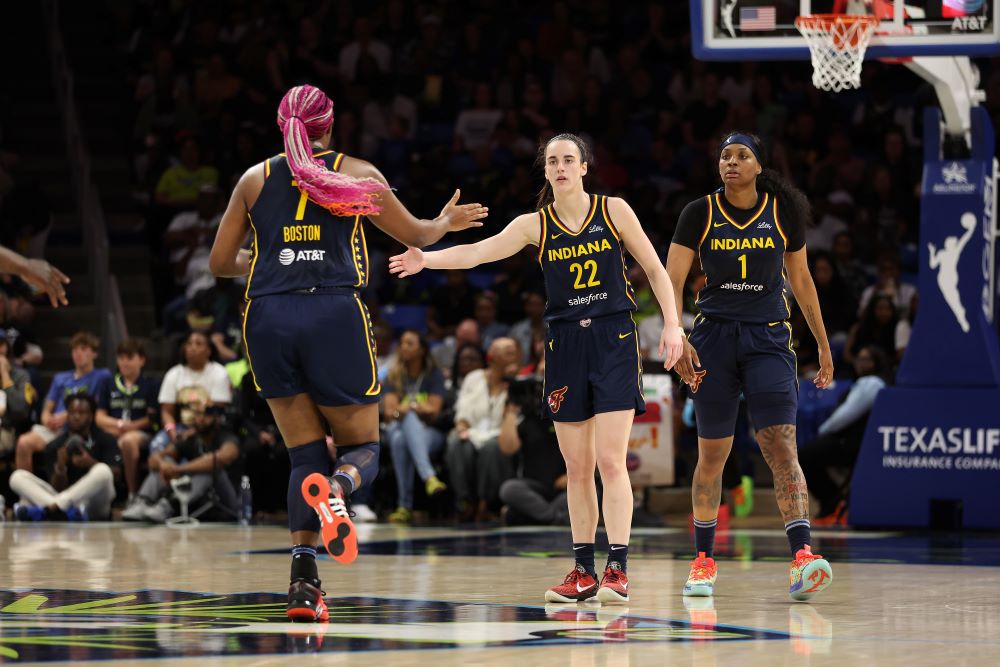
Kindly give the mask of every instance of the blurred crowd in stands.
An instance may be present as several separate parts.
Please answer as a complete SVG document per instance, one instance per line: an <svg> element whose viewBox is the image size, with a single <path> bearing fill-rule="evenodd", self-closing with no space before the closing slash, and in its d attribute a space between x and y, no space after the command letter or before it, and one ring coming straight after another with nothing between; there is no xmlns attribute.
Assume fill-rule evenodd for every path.
<svg viewBox="0 0 1000 667"><path fill-rule="evenodd" d="M691 58L688 19L668 2L479 2L286 3L252 0L106 3L118 39L113 46L130 73L121 97L131 105L132 126L120 128L131 149L135 200L145 220L160 327L159 338L178 351L178 366L143 370L143 345L132 339L119 346L117 359L96 359L96 341L84 332L73 338L73 368L41 387L42 350L31 339L32 295L14 278L0 282L0 378L9 397L0 418L0 448L18 461L8 496L39 515L106 517L115 501L129 519L162 521L178 511L170 497L171 481L191 476L216 510L236 511L234 489L243 473L250 476L258 512L281 511L288 460L266 404L256 395L242 344L242 283L212 277L208 253L231 187L246 169L283 149L275 121L277 102L292 84L316 84L335 100L333 149L374 162L412 212L432 218L457 186L465 199L491 207L485 227L442 242L465 242L499 231L513 216L531 210L542 179L533 164L539 143L561 130L579 133L594 147L586 189L627 199L664 260L682 206L716 189L717 142L733 127L761 136L768 162L808 194L816 220L807 233L810 262L843 386L874 372L886 382L904 352L918 305L916 286L922 107L936 103L933 90L899 67L866 62L862 89L833 96L812 87L808 63L705 63ZM534 407L544 363L541 276L532 250L475 271L424 272L410 280L389 279L386 258L401 248L385 234L367 234L372 271L364 296L374 316L384 400L383 474L371 497L354 499L359 517L411 522L417 509L436 519L493 520L503 507L509 521L565 523L565 478L551 426ZM632 269L647 371L655 371L660 315L642 270ZM816 345L799 311L790 316L801 375L807 378L818 366ZM1000 66L980 61L993 121L1000 126ZM0 155L0 189L18 194L3 199L4 234L26 195L8 187L6 155ZM691 317L704 275L695 267L685 286L685 313ZM677 391L677 442L690 449L694 431L680 417L684 393ZM850 432L855 433L875 395L852 401ZM817 424L799 440L828 434ZM19 229L9 245L39 231Z"/></svg>

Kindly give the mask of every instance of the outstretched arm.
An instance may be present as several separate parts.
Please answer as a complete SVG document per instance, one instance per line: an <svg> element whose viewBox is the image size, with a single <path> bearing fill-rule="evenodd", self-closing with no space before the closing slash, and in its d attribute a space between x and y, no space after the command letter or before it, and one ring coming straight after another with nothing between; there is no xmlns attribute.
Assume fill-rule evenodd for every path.
<svg viewBox="0 0 1000 667"><path fill-rule="evenodd" d="M527 245L538 243L540 228L538 213L532 213L518 216L500 233L476 243L456 246L439 251L423 252L416 248L409 248L406 253L391 257L389 266L390 272L402 278L415 274L424 268L439 269L468 269L482 264L496 261L511 256Z"/></svg>
<svg viewBox="0 0 1000 667"><path fill-rule="evenodd" d="M675 242L670 244L666 265L666 270L669 277L674 294L674 300L678 321L682 318L683 302L682 297L683 289L695 257L695 251L685 246ZM685 337L684 351L676 366L676 370L684 382L690 384L695 380L695 367L701 367L697 351Z"/></svg>
<svg viewBox="0 0 1000 667"><path fill-rule="evenodd" d="M467 204L457 204L461 192L457 189L439 215L432 220L418 219L409 212L391 189L387 189L379 195L378 203L382 210L378 215L369 217L373 224L390 236L408 246L420 248L435 243L446 233L482 226L481 220L487 217L488 208L477 203ZM370 178L380 181L388 186L388 182L378 169L370 163L356 158L345 157L340 170L347 175L359 178Z"/></svg>
<svg viewBox="0 0 1000 667"><path fill-rule="evenodd" d="M816 288L808 267L806 246L796 251L785 253L784 259L788 272L789 283L796 300L818 345L820 362L820 369L813 383L820 388L826 388L832 380L833 366L831 349L821 314Z"/></svg>
<svg viewBox="0 0 1000 667"><path fill-rule="evenodd" d="M940 258L939 254L932 243L928 243L929 257L929 266L932 270L937 268L940 263Z"/></svg>
<svg viewBox="0 0 1000 667"><path fill-rule="evenodd" d="M675 292L667 273L633 210L622 198L610 197L607 202L609 213L627 250L635 258L646 273L648 280L660 306L664 323L659 343L659 354L664 357L664 368L669 369L673 367L683 353L683 343L675 297Z"/></svg>

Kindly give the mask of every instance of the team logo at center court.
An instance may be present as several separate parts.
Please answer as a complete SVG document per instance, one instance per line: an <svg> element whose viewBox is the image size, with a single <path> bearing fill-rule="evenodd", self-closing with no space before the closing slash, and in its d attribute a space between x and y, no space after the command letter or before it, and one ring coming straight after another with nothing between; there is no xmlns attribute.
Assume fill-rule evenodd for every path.
<svg viewBox="0 0 1000 667"><path fill-rule="evenodd" d="M692 394L697 393L697 392L704 377L707 373L707 370L703 370L701 371L695 371L693 379L689 382L689 386Z"/></svg>
<svg viewBox="0 0 1000 667"><path fill-rule="evenodd" d="M557 413L561 407L564 397L568 390L568 386L563 387L553 391L548 395L547 402L550 409L553 414Z"/></svg>

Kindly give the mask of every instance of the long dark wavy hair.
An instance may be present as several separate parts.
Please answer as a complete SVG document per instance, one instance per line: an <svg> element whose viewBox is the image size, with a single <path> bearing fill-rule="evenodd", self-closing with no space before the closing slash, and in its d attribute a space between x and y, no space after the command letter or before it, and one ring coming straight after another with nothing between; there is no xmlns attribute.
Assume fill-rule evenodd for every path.
<svg viewBox="0 0 1000 667"><path fill-rule="evenodd" d="M770 193L778 199L780 209L785 211L806 226L811 226L813 222L811 205L806 195L776 170L765 167L767 157L763 143L757 135L739 130L733 130L723 135L722 140L735 133L745 134L755 141L760 151L760 158L762 173L757 176L756 181L759 189Z"/></svg>
<svg viewBox="0 0 1000 667"><path fill-rule="evenodd" d="M566 140L573 142L578 147L581 163L593 164L593 155L587 142L577 135L570 133L561 133L552 137L547 141L540 143L536 157L535 166L543 172L543 185L538 195L536 203L536 210L540 210L554 201L554 194L550 184L544 177L544 171L547 147L555 141Z"/></svg>

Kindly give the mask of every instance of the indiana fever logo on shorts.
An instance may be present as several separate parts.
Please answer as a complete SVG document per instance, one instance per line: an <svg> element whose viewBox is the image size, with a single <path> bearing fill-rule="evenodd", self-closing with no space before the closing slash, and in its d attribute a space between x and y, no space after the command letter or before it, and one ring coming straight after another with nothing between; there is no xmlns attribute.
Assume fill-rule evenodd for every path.
<svg viewBox="0 0 1000 667"><path fill-rule="evenodd" d="M547 402L550 409L553 414L558 413L564 398L564 397L568 390L568 385L553 391L548 396Z"/></svg>
<svg viewBox="0 0 1000 667"><path fill-rule="evenodd" d="M695 371L693 374L693 379L689 382L689 386L692 394L697 393L697 392L704 377L707 373L707 370L700 371Z"/></svg>

